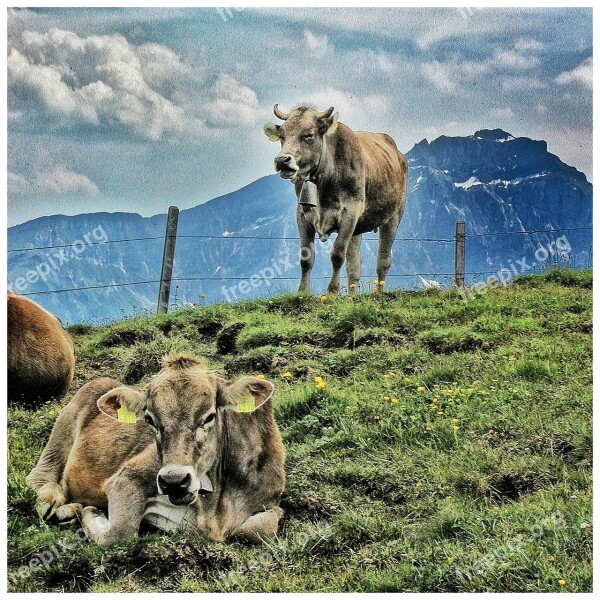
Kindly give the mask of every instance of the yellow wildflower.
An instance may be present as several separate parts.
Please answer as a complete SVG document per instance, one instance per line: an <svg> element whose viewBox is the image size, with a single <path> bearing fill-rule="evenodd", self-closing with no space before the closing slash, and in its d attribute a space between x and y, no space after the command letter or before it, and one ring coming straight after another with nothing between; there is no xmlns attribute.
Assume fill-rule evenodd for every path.
<svg viewBox="0 0 600 600"><path fill-rule="evenodd" d="M551 562L553 562L555 559L555 557L551 555L547 557L547 560Z"/></svg>
<svg viewBox="0 0 600 600"><path fill-rule="evenodd" d="M422 487L422 483L421 482L417 482L415 485L416 488L418 488Z"/></svg>
<svg viewBox="0 0 600 600"><path fill-rule="evenodd" d="M326 385L324 381L320 381L316 383L317 390L318 389L322 389L327 386Z"/></svg>
<svg viewBox="0 0 600 600"><path fill-rule="evenodd" d="M385 285L385 281L381 280L383 281L379 281L378 284L379 286L383 287Z"/></svg>
<svg viewBox="0 0 600 600"><path fill-rule="evenodd" d="M389 374L385 374L383 375L384 379L389 379L390 377L390 375Z"/></svg>
<svg viewBox="0 0 600 600"><path fill-rule="evenodd" d="M322 302L326 302L328 298L327 295L322 295L320 298L320 299Z"/></svg>
<svg viewBox="0 0 600 600"><path fill-rule="evenodd" d="M323 381L322 377L318 376L317 375L314 379L315 383L318 383Z"/></svg>
<svg viewBox="0 0 600 600"><path fill-rule="evenodd" d="M396 398L392 398L391 402L393 403L391 404L396 404L398 403L398 399Z"/></svg>
<svg viewBox="0 0 600 600"><path fill-rule="evenodd" d="M459 427L455 425L453 427L454 432L457 432L459 429Z"/></svg>
<svg viewBox="0 0 600 600"><path fill-rule="evenodd" d="M420 386L417 388L417 392L422 393L426 391L426 388L422 386Z"/></svg>
<svg viewBox="0 0 600 600"><path fill-rule="evenodd" d="M558 584L561 586L565 586L567 582L563 579L559 579L561 580L558 580Z"/></svg>
<svg viewBox="0 0 600 600"><path fill-rule="evenodd" d="M356 289L357 287L357 285L353 283L351 284L350 284L349 288L352 289Z"/></svg>
<svg viewBox="0 0 600 600"><path fill-rule="evenodd" d="M439 416L443 415L444 414L443 411L438 411L437 414Z"/></svg>
<svg viewBox="0 0 600 600"><path fill-rule="evenodd" d="M452 420L453 424L455 425L459 423L459 419L455 418L453 419Z"/></svg>
<svg viewBox="0 0 600 600"><path fill-rule="evenodd" d="M259 379L264 380L265 378L265 376L261 374L258 374L256 377Z"/></svg>
<svg viewBox="0 0 600 600"><path fill-rule="evenodd" d="M292 373L288 371L288 372L283 373L281 376L283 378L290 378L292 377Z"/></svg>

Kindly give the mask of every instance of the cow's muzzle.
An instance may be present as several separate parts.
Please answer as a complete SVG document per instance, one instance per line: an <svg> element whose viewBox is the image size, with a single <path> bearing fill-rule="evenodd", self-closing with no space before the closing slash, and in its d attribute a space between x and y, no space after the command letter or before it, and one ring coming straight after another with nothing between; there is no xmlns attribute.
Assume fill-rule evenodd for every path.
<svg viewBox="0 0 600 600"><path fill-rule="evenodd" d="M288 154L280 154L274 159L275 165L275 169L280 175L283 179L293 179L298 172L299 168L294 157Z"/></svg>
<svg viewBox="0 0 600 600"><path fill-rule="evenodd" d="M157 486L160 493L168 496L170 502L175 505L183 505L192 504L197 499L200 488L200 483L193 469L189 467L168 466L162 468L157 475Z"/></svg>

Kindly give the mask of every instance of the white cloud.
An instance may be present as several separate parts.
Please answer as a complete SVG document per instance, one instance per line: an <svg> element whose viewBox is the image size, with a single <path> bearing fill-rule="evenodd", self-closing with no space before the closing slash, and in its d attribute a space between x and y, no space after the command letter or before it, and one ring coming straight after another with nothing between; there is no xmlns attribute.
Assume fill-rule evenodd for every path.
<svg viewBox="0 0 600 600"><path fill-rule="evenodd" d="M456 81L452 78L451 73L452 67L447 64L443 64L437 60L421 64L421 73L426 80L435 87L447 93L453 93L457 91L457 86Z"/></svg>
<svg viewBox="0 0 600 600"><path fill-rule="evenodd" d="M9 196L12 195L16 195L27 194L31 192L33 188L27 179L23 176L9 171L7 174L7 187Z"/></svg>
<svg viewBox="0 0 600 600"><path fill-rule="evenodd" d="M361 127L375 118L381 118L381 116L388 113L390 109L390 104L389 100L386 96L379 94L370 94L358 95L352 94L330 87L322 87L310 95L310 101L322 110L332 106L339 112L341 120L353 128Z"/></svg>
<svg viewBox="0 0 600 600"><path fill-rule="evenodd" d="M211 97L205 107L211 125L220 128L242 125L252 125L256 120L260 110L259 102L255 92L249 88L242 85L230 75L221 74L211 88Z"/></svg>
<svg viewBox="0 0 600 600"><path fill-rule="evenodd" d="M593 83L593 64L592 57L589 57L571 71L566 71L559 74L554 80L560 85L577 85L582 86L591 90Z"/></svg>
<svg viewBox="0 0 600 600"><path fill-rule="evenodd" d="M545 49L545 45L537 40L530 38L519 38L516 42L514 46L515 50L522 52L523 51L540 51Z"/></svg>
<svg viewBox="0 0 600 600"><path fill-rule="evenodd" d="M501 107L497 108L489 110L489 116L494 118L501 119L510 119L514 117L514 113L510 107Z"/></svg>
<svg viewBox="0 0 600 600"><path fill-rule="evenodd" d="M214 74L215 82L212 86L206 84L207 75L185 63L169 48L155 43L134 45L118 34L82 37L70 31L54 28L44 33L25 31L12 41L8 59L8 80L11 103L47 117L61 125L70 126L83 124L126 131L150 140L169 139L188 139L200 136L211 128L254 124L259 115L258 102L254 91L238 82L232 76L219 73Z"/></svg>
<svg viewBox="0 0 600 600"><path fill-rule="evenodd" d="M548 86L536 76L511 76L502 77L502 81L501 79L503 89L507 91L528 91L544 89Z"/></svg>
<svg viewBox="0 0 600 600"><path fill-rule="evenodd" d="M323 57L334 53L334 46L330 43L327 35L321 35L313 34L310 30L306 29L304 31L304 38L307 46L311 52L313 54L317 57Z"/></svg>
<svg viewBox="0 0 600 600"><path fill-rule="evenodd" d="M504 89L534 89L542 84L536 77L518 78L512 73L532 70L540 65L540 60L535 53L543 49L543 45L534 40L520 38L509 48L496 48L492 55L480 61L468 60L462 60L455 55L445 62L436 60L427 62L421 64L421 74L424 79L436 88L449 94L457 94L467 83L473 83L484 75L493 73L497 76L503 73L508 73L502 80ZM530 85L525 86L526 81L530 81Z"/></svg>
<svg viewBox="0 0 600 600"><path fill-rule="evenodd" d="M537 67L540 63L539 58L529 53L524 53L514 48L513 49L497 51L491 63L493 65L497 65L498 67L513 70L528 70Z"/></svg>
<svg viewBox="0 0 600 600"><path fill-rule="evenodd" d="M61 165L57 165L37 173L29 181L24 175L8 172L8 192L13 195L32 194L49 194L59 196L95 196L99 194L98 186L85 175L74 172Z"/></svg>
<svg viewBox="0 0 600 600"><path fill-rule="evenodd" d="M458 92L461 84L467 80L472 80L486 73L487 69L485 64L472 61L458 61L454 60L449 62L432 61L421 64L421 74L425 80L435 87L447 93L453 94Z"/></svg>

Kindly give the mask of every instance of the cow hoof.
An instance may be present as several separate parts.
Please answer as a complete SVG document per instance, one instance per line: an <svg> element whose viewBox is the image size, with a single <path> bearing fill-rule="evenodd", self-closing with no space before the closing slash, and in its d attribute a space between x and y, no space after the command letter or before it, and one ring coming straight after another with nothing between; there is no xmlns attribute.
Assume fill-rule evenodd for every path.
<svg viewBox="0 0 600 600"><path fill-rule="evenodd" d="M52 522L55 512L55 504L43 501L36 501L35 508L37 513L41 519L47 522Z"/></svg>
<svg viewBox="0 0 600 600"><path fill-rule="evenodd" d="M83 505L78 503L69 503L61 506L57 508L54 515L60 526L66 526L79 521L83 510Z"/></svg>

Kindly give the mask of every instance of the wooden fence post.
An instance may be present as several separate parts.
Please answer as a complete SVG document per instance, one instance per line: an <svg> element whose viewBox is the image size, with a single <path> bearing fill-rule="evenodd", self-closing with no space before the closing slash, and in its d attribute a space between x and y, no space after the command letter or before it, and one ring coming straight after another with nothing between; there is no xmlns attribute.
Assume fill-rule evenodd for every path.
<svg viewBox="0 0 600 600"><path fill-rule="evenodd" d="M166 230L160 284L157 314L163 314L168 312L171 283L176 240L179 210L177 206L170 206L168 213Z"/></svg>
<svg viewBox="0 0 600 600"><path fill-rule="evenodd" d="M455 285L460 288L464 288L465 276L465 221L457 221L455 231Z"/></svg>

